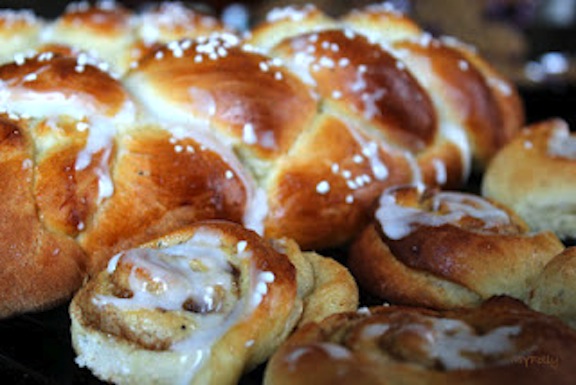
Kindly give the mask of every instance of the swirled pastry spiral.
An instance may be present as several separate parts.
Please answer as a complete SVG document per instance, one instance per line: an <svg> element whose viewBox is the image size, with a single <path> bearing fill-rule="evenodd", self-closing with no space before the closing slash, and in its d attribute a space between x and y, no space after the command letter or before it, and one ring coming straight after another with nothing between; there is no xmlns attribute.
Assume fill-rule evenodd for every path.
<svg viewBox="0 0 576 385"><path fill-rule="evenodd" d="M310 6L272 11L265 22L245 36L228 30L218 19L200 13L179 3L162 3L135 12L112 1L74 3L55 20L43 20L29 13L1 13L0 33L12 33L11 43L0 47L2 59L20 51L0 67L0 110L26 139L26 172L1 174L0 183L28 185L29 203L38 209L30 220L50 234L58 234L64 245L45 246L26 252L20 264L17 238L6 237L1 245L8 253L0 281L13 276L14 293L28 284L23 266L56 253L63 260L80 260L74 274L97 274L113 255L203 219L224 219L240 223L265 237L294 239L304 250L315 250L344 246L369 222L382 190L398 185L419 184L445 188L460 186L467 179L473 167L481 167L518 131L524 117L517 90L470 48L452 39L433 38L407 17L389 7L369 7L335 19ZM80 280L71 280L65 290L45 283L24 302L18 298L0 303L0 316L36 309L67 298ZM81 248L70 255L66 244L72 242Z"/></svg>
<svg viewBox="0 0 576 385"><path fill-rule="evenodd" d="M297 325L320 320L331 314L356 309L358 302L356 285L346 269L333 260L311 253L302 253L292 241L267 242L253 232L231 222L200 222L137 248L122 252L111 259L108 267L82 288L74 298L70 307L73 345L78 355L78 364L89 368L98 378L120 384L235 384L242 374L265 360Z"/></svg>
<svg viewBox="0 0 576 385"><path fill-rule="evenodd" d="M525 301L536 280L546 264L565 248L560 240L551 232L532 233L527 226L514 212L499 204L471 193L423 190L416 187L400 187L388 190L382 194L374 223L365 229L351 247L348 265L362 287L375 296L396 303L442 308L449 308L475 305L495 295L508 295Z"/></svg>
<svg viewBox="0 0 576 385"><path fill-rule="evenodd" d="M435 311L423 308L398 306L365 308L360 312L334 315L319 323L308 324L290 337L272 357L265 371L265 385L301 384L355 384L368 385L425 384L429 385L442 384L571 384L576 374L576 333L557 319L532 310L519 301L506 297L494 297L476 308L442 311Z"/></svg>

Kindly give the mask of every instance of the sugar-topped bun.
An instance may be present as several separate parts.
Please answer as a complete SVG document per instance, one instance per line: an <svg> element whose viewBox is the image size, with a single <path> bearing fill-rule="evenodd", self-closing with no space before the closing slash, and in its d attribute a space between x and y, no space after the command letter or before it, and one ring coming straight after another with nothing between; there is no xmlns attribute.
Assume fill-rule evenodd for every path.
<svg viewBox="0 0 576 385"><path fill-rule="evenodd" d="M490 164L483 178L482 187L483 195L500 201L514 209L534 230L551 230L564 239L576 238L576 193L573 182L576 178L576 135L572 134L566 122L558 118L531 125L525 129L508 145L500 151Z"/></svg>
<svg viewBox="0 0 576 385"><path fill-rule="evenodd" d="M437 311L423 308L394 306L365 308L358 312L334 315L319 323L305 326L292 335L273 356L266 368L264 385L300 384L305 385L344 384L374 385L419 384L433 385L440 384L558 384L567 385L572 383L576 373L576 332L557 319L532 310L519 301L506 297L495 297L472 309Z"/></svg>
<svg viewBox="0 0 576 385"><path fill-rule="evenodd" d="M165 1L167 2L150 3L134 15L134 26L136 38L136 44L141 46L134 48L141 50L135 60L140 58L156 45L186 38L196 38L204 36L209 36L215 33L229 32L218 18L201 12L190 7L186 3L173 1Z"/></svg>
<svg viewBox="0 0 576 385"><path fill-rule="evenodd" d="M244 36L226 30L218 20L179 3L163 3L132 10L112 1L72 3L61 16L43 25L39 33L40 45L0 67L0 110L19 120L14 122L35 147L30 159L34 182L32 196L40 223L76 242L87 255L85 263L91 275L104 268L111 256L200 220L224 219L239 223L267 238L291 238L306 250L342 247L352 240L369 222L382 191L399 185L422 185L438 188L456 188L466 181L474 164L480 167L521 127L521 111L517 91L470 49L454 42L432 38L407 17L387 6L360 8L336 20L313 6L280 8L269 13L267 20Z"/></svg>
<svg viewBox="0 0 576 385"><path fill-rule="evenodd" d="M296 139L311 123L316 113L316 104L308 88L296 77L269 57L243 49L238 38L230 34L223 34L212 37L184 40L167 44L146 57L125 78L126 85L150 114L172 124L196 123L200 129L215 132L222 137L222 142L231 142L242 151L247 152L263 159L276 158L281 154L288 152Z"/></svg>
<svg viewBox="0 0 576 385"><path fill-rule="evenodd" d="M71 304L72 338L79 365L87 367L101 379L119 384L236 384L241 374L265 360L298 324L320 320L332 314L357 308L358 294L354 281L345 268L330 259L311 253L302 253L293 242L282 240L269 243L253 232L231 222L200 222L137 248L124 251L113 258L106 269L79 291Z"/></svg>
<svg viewBox="0 0 576 385"><path fill-rule="evenodd" d="M131 60L130 49L134 39L132 32L132 12L113 0L103 0L91 5L88 1L70 3L63 14L51 22L42 32L41 38L43 43L49 45L65 45L88 53L92 56L107 62L115 73L121 73L128 67Z"/></svg>
<svg viewBox="0 0 576 385"><path fill-rule="evenodd" d="M16 10L0 9L0 38L2 42L0 49L0 63L6 63L14 60L14 55L18 55L32 50L39 45L39 35L45 23L30 10Z"/></svg>
<svg viewBox="0 0 576 385"><path fill-rule="evenodd" d="M348 265L362 287L374 296L396 303L441 308L472 306L494 295L504 294L523 300L527 299L536 279L546 264L565 248L559 239L550 232L533 233L517 215L502 205L473 194L447 191L439 192L407 187L390 189L382 194L374 223L365 229L351 247Z"/></svg>

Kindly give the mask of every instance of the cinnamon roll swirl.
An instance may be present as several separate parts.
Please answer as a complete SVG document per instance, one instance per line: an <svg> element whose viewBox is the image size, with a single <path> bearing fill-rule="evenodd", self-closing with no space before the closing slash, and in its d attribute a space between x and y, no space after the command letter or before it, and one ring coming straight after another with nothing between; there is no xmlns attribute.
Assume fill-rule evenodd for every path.
<svg viewBox="0 0 576 385"><path fill-rule="evenodd" d="M388 190L381 196L374 223L365 229L350 248L349 267L361 285L371 294L395 303L444 308L475 305L492 296L505 294L520 299L525 300L536 278L547 263L563 250L564 246L552 232L531 233L527 225L512 211L500 204L469 193L445 191L440 192L412 187L401 187Z"/></svg>
<svg viewBox="0 0 576 385"><path fill-rule="evenodd" d="M357 308L358 296L354 281L344 268L333 260L300 251L294 243L286 240L269 243L253 232L231 222L211 221L197 224L136 248L120 253L110 260L108 267L81 289L71 303L72 339L79 365L88 367L99 379L119 384L235 384L244 372L263 362L297 325L311 321L317 321L331 314ZM308 304L324 303L307 311Z"/></svg>
<svg viewBox="0 0 576 385"><path fill-rule="evenodd" d="M531 310L519 301L506 297L494 297L476 308L440 311L414 307L384 306L331 316L320 323L309 324L292 335L271 358L265 373L264 385L307 384L321 385L326 384L429 384L572 384L576 374L576 333L557 319Z"/></svg>

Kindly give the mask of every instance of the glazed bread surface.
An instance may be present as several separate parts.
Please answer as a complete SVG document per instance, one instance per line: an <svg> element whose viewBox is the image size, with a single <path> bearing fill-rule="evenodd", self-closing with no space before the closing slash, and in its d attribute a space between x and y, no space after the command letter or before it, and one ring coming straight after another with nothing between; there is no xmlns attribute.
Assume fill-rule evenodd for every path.
<svg viewBox="0 0 576 385"><path fill-rule="evenodd" d="M387 6L364 8L334 19L312 6L276 10L246 35L231 31L217 19L179 3L164 3L134 11L111 1L93 3L74 3L58 18L48 21L29 14L3 14L5 23L19 25L10 31L30 44L26 52L11 57L12 49L6 46L6 62L0 68L0 108L29 142L28 172L2 174L4 178L18 177L21 181L4 181L30 186L30 203L37 207L35 220L65 243L77 242L80 258L63 246L58 258L80 260L80 270L91 276L105 268L111 256L202 219L227 219L241 224L268 238L291 238L304 250L318 250L345 246L369 223L381 192L396 185L419 184L442 188L462 186L475 167L482 168L500 147L507 143L522 124L522 109L517 90L469 47L457 41L432 37L406 16ZM39 291L26 300L31 306L12 306L21 299L5 303L4 316L46 306L54 297L65 298L78 286L71 283L67 290ZM19 253L7 237L7 266L0 274L23 275L14 285L25 285L25 273L14 260ZM47 257L40 248L24 254L22 263Z"/></svg>

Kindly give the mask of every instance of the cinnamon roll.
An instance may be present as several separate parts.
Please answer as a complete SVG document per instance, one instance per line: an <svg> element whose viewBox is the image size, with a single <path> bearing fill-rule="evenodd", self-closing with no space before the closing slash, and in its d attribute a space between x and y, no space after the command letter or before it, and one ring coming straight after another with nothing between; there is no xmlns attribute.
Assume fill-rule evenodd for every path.
<svg viewBox="0 0 576 385"><path fill-rule="evenodd" d="M79 365L88 367L98 378L118 384L235 384L243 373L263 362L298 325L320 320L331 314L355 309L359 300L355 282L343 266L330 259L311 253L302 253L294 242L282 240L269 243L253 232L231 222L210 221L201 222L134 249L121 252L111 259L106 269L85 285L74 298L70 307L72 338Z"/></svg>
<svg viewBox="0 0 576 385"><path fill-rule="evenodd" d="M519 301L506 297L493 297L476 308L440 311L422 308L397 306L364 308L357 312L334 315L319 323L308 324L290 337L272 357L266 368L264 385L300 384L304 385L341 384L381 385L412 384L421 385L454 384L572 384L576 375L576 332L557 319L532 310Z"/></svg>
<svg viewBox="0 0 576 385"><path fill-rule="evenodd" d="M564 249L562 242L551 232L530 233L528 226L511 210L500 204L470 193L426 190L415 187L400 187L387 190L382 194L373 224L367 227L351 246L348 263L360 286L376 297L397 303L443 308L475 305L492 296L504 294L525 300L535 280L546 264Z"/></svg>

